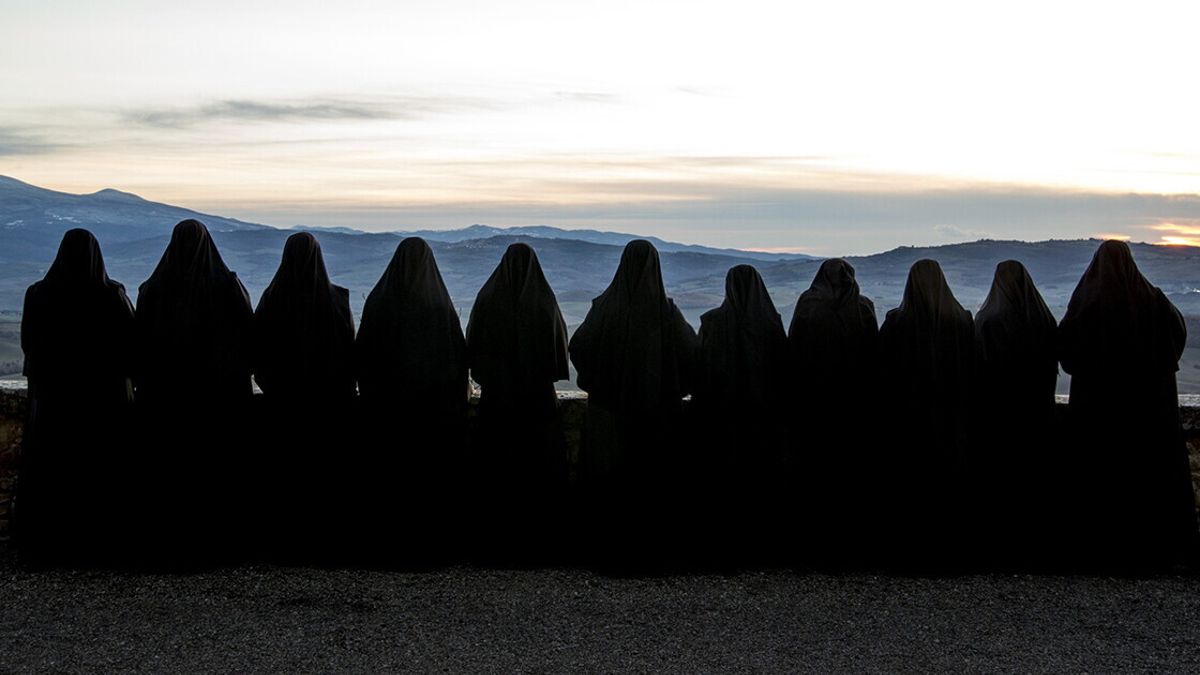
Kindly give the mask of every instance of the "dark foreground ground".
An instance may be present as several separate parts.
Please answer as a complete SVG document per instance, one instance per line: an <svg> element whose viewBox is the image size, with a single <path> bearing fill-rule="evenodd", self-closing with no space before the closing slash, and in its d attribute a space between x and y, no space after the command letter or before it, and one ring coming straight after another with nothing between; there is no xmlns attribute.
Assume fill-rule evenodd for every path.
<svg viewBox="0 0 1200 675"><path fill-rule="evenodd" d="M1107 672L1200 670L1200 579L1184 577L1125 578L988 575L943 578L802 574L785 571L615 579L577 570L518 571L464 568L422 573L248 566L187 574L141 574L92 571L29 571L16 565L11 554L0 549L0 671L370 671L393 670L473 672L614 670L700 672L739 670L794 671L980 671Z"/></svg>

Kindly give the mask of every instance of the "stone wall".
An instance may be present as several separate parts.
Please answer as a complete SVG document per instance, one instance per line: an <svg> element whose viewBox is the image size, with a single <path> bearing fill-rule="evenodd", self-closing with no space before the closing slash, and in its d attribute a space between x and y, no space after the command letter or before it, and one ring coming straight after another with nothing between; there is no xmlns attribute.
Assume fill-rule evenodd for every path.
<svg viewBox="0 0 1200 675"><path fill-rule="evenodd" d="M8 536L13 494L19 468L21 440L27 412L27 398L25 389L11 389L0 387L0 540ZM573 473L578 464L580 443L587 400L578 393L560 393L560 409L566 441L569 465ZM1193 485L1200 506L1200 405L1195 405L1190 399L1180 408L1182 424L1188 448ZM474 425L477 399L472 399L470 423Z"/></svg>

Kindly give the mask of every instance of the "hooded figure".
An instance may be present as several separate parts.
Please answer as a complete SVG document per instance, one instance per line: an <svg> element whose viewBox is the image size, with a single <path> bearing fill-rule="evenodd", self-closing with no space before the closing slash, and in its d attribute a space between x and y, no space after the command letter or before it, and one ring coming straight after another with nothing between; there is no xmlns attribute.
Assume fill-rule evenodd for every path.
<svg viewBox="0 0 1200 675"><path fill-rule="evenodd" d="M279 267L270 283L262 294L254 314L254 377L267 398L284 401L289 405L302 405L308 402L352 399L356 392L353 365L354 326L350 308L348 289L330 283L318 240L310 233L296 233L287 238Z"/></svg>
<svg viewBox="0 0 1200 675"><path fill-rule="evenodd" d="M1015 260L998 263L990 291L975 317L976 349L974 441L968 464L977 481L984 522L981 552L989 562L1011 561L1020 562L1043 556L1059 537L1051 525L1058 524L1059 509L1050 499L1061 487L1057 480L1060 464L1056 459L1062 454L1054 436L1055 390L1057 375L1056 322L1025 267Z"/></svg>
<svg viewBox="0 0 1200 675"><path fill-rule="evenodd" d="M966 533L959 528L960 496L965 492L963 467L967 454L971 383L974 354L974 328L971 314L956 301L937 262L920 259L911 267L901 305L887 313L879 334L882 374L888 409L893 413L892 430L897 440L882 465L893 490L886 525L899 540L891 542L896 553L914 556L915 561L942 565L953 562L963 553Z"/></svg>
<svg viewBox="0 0 1200 675"><path fill-rule="evenodd" d="M545 541L547 537L559 536L560 530L551 523L563 510L561 502L566 481L566 448L559 416L554 381L568 379L567 327L534 250L526 243L511 244L475 299L466 333L467 354L473 379L481 386L480 409L480 438L475 442L476 498L481 501L476 511L483 524L478 540L489 556L504 548L526 555L542 543L549 549L562 542Z"/></svg>
<svg viewBox="0 0 1200 675"><path fill-rule="evenodd" d="M366 526L373 530L365 544L401 552L410 558L444 557L449 516L458 503L450 490L461 490L459 472L462 467L469 388L465 343L460 321L428 244L417 236L404 239L398 246L387 268L367 298L355 346L356 369L365 419L361 429L369 435L361 449L369 454L361 463Z"/></svg>
<svg viewBox="0 0 1200 675"><path fill-rule="evenodd" d="M116 467L130 445L128 413L132 398L131 374L134 313L123 286L108 278L98 242L88 230L74 228L65 233L55 259L43 279L28 287L21 324L21 341L30 402L14 521L18 539L34 556L93 556L106 537L88 517L98 502L111 499Z"/></svg>
<svg viewBox="0 0 1200 675"><path fill-rule="evenodd" d="M198 221L189 219L176 224L168 245L152 275L139 288L135 326L138 363L135 378L139 406L144 417L141 468L142 490L150 502L142 507L152 532L164 532L163 545L191 548L166 552L187 555L214 552L213 544L236 537L245 521L238 512L244 510L247 444L244 437L244 417L251 394L250 335L252 309L247 292L236 275L226 267L206 227Z"/></svg>
<svg viewBox="0 0 1200 675"><path fill-rule="evenodd" d="M797 428L804 431L792 438L786 474L797 495L795 507L802 509L792 530L810 534L810 558L838 563L863 555L867 529L873 518L872 499L880 487L873 484L874 449L878 439L865 432L861 408L853 404L865 394L876 391L878 327L873 301L860 294L853 267L843 259L824 260L810 286L797 301L789 329L791 383L795 393Z"/></svg>
<svg viewBox="0 0 1200 675"><path fill-rule="evenodd" d="M706 474L696 483L704 487L696 499L712 510L705 527L715 529L721 550L762 553L780 539L774 531L782 486L779 479L782 462L781 433L782 401L786 386L786 338L781 319L759 273L750 265L737 265L727 272L723 305L702 315L699 334L700 350L694 398L697 422L702 426Z"/></svg>
<svg viewBox="0 0 1200 675"><path fill-rule="evenodd" d="M135 381L139 402L175 407L184 401L204 407L242 402L252 393L250 357L250 325L253 312L247 292L237 276L225 265L206 227L198 221L190 219L176 224L167 248L150 277L140 286L137 304L137 330L139 366Z"/></svg>
<svg viewBox="0 0 1200 675"><path fill-rule="evenodd" d="M253 320L253 374L264 395L260 431L260 450L264 460L258 471L264 528L284 549L294 549L301 541L319 539L326 544L339 519L332 512L345 501L342 472L346 469L341 452L330 457L330 449L344 445L350 424L348 416L356 392L353 367L354 327L347 289L330 283L319 244L311 233L296 233L287 238L278 270L260 298ZM304 508L319 493L331 496L322 508Z"/></svg>
<svg viewBox="0 0 1200 675"><path fill-rule="evenodd" d="M691 373L698 345L696 334L664 290L658 252L648 241L636 240L627 243L612 282L593 302L590 311L571 339L569 352L576 369L578 386L590 395L582 442L581 478L590 494L596 525L601 531L596 544L613 543L613 537L635 541L642 535L650 536L674 486L668 485L679 441L676 435L682 397L691 391Z"/></svg>
<svg viewBox="0 0 1200 675"><path fill-rule="evenodd" d="M1076 459L1085 490L1079 501L1088 520L1082 530L1092 539L1083 546L1102 564L1153 565L1176 562L1193 553L1196 526L1187 452L1181 434L1176 384L1177 365L1185 345L1186 329L1182 316L1159 289L1148 282L1138 270L1128 245L1119 241L1102 242L1074 292L1059 328L1059 354L1063 369L1071 375L1070 410L1082 451Z"/></svg>

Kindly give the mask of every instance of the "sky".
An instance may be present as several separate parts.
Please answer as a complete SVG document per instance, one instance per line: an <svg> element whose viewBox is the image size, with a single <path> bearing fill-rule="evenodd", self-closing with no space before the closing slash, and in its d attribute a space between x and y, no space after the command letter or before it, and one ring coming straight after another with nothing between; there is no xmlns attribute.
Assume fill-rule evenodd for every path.
<svg viewBox="0 0 1200 675"><path fill-rule="evenodd" d="M893 247L995 238L1037 239L1118 236L1140 241L1200 244L1200 88L1194 85L1200 3L1186 2L760 2L624 2L411 0L163 3L159 0L4 0L0 28L0 174L70 193L112 187L205 212L279 226L338 225L372 230L544 224L617 230L709 245L828 254L868 254Z"/></svg>

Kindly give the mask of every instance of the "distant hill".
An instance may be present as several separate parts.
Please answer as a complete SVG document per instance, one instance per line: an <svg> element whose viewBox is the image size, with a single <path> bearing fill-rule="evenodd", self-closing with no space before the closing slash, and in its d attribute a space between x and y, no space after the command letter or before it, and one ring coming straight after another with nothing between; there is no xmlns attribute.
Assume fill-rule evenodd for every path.
<svg viewBox="0 0 1200 675"><path fill-rule="evenodd" d="M91 229L101 242L111 277L124 283L132 296L159 259L175 223L190 216L207 223L228 265L239 274L255 301L276 270L284 240L294 232L200 213L108 189L85 196L55 192L0 176L0 323L20 311L26 286L41 277L52 260L63 232L73 226ZM572 330L584 317L592 300L610 281L625 242L637 235L544 227L498 228L474 225L453 231L367 233L347 228L310 228L320 240L333 281L349 288L356 317L402 236L417 233L430 241L448 288L465 322L476 294L510 243L524 241L535 247ZM1056 240L1033 242L984 240L936 247L901 247L875 255L850 257L863 291L874 300L880 318L900 301L910 265L921 257L939 260L959 301L974 312L987 294L996 263L1009 258L1024 262L1052 310L1060 317L1076 284L1099 242L1094 240ZM783 256L679 244L650 238L661 251L665 283L687 318L697 327L700 314L722 302L725 272L735 264L752 264L760 270L787 325L798 294L808 287L821 261L807 256ZM1140 269L1189 317L1193 337L1180 372L1181 392L1200 392L1200 249L1131 244ZM0 329L0 362L13 362L15 334Z"/></svg>
<svg viewBox="0 0 1200 675"><path fill-rule="evenodd" d="M776 253L735 249L724 249L666 241L652 236L584 229L565 229L548 226L519 226L504 228L476 224L455 230L438 230L394 231L399 236L419 236L431 241L456 242L500 236L518 236L545 239L567 239L591 243L623 246L633 239L645 239L653 243L660 252L684 252L725 255L760 261L813 260L813 256L795 253ZM348 228L336 228L341 232Z"/></svg>

